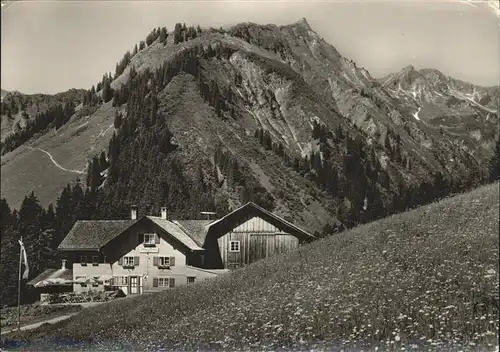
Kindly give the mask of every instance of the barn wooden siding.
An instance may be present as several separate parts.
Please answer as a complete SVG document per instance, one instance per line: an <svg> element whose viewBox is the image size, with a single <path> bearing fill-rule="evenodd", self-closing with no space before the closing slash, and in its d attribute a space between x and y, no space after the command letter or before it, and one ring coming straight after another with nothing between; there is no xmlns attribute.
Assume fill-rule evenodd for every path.
<svg viewBox="0 0 500 352"><path fill-rule="evenodd" d="M261 218L256 216L246 220L241 224L223 236L218 239L218 243L224 267L230 269L239 267L267 257L281 253L287 252L298 247L299 243L298 239L294 236L284 232ZM240 252L229 252L230 241L240 241Z"/></svg>

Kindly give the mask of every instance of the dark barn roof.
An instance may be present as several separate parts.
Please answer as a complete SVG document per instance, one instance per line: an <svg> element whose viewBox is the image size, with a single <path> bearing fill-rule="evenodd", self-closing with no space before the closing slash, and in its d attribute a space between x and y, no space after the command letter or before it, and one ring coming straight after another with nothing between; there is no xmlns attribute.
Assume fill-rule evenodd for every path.
<svg viewBox="0 0 500 352"><path fill-rule="evenodd" d="M98 220L94 221L90 220L79 220L75 224L61 243L58 248L60 250L97 250L102 246L121 233L137 221L138 220Z"/></svg>

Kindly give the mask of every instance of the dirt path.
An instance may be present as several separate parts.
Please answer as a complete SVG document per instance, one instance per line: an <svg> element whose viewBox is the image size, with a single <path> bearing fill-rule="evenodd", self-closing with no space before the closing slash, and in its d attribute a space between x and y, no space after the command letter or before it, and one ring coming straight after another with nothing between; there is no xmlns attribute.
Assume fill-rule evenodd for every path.
<svg viewBox="0 0 500 352"><path fill-rule="evenodd" d="M64 171L74 173L81 174L85 174L85 172L78 170L74 170L65 168L58 163L57 162L50 153L40 148L34 148L30 146L28 146L29 149L34 150L38 150L46 154L51 160L54 165L60 169Z"/></svg>
<svg viewBox="0 0 500 352"><path fill-rule="evenodd" d="M30 330L35 329L39 327L45 323L53 324L67 319L76 314L81 313L81 310L74 312L65 314L57 316L47 319L43 319L39 321L21 326L21 330ZM80 304L84 309L96 306L107 303L112 301L106 302L85 302ZM10 326L7 329L3 328L1 330L1 335L3 335L11 332L17 330L17 326L15 327ZM63 306L66 305L74 305L74 303L70 303L66 304L59 304Z"/></svg>
<svg viewBox="0 0 500 352"><path fill-rule="evenodd" d="M64 315L50 319L31 324L25 325L20 327L21 331L34 329L40 327L42 324L47 323L53 324L67 319L74 315L80 313L78 312L68 314ZM1 334L2 335L9 333L13 331L17 330L17 326L16 328L2 329Z"/></svg>

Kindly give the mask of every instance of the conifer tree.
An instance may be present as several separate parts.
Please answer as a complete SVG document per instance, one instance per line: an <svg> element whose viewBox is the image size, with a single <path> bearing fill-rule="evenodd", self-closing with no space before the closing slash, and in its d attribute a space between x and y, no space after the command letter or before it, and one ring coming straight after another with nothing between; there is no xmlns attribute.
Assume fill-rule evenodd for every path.
<svg viewBox="0 0 500 352"><path fill-rule="evenodd" d="M499 134L496 141L494 150L493 155L490 160L489 170L490 172L490 180L493 181L499 180L500 176L500 134Z"/></svg>
<svg viewBox="0 0 500 352"><path fill-rule="evenodd" d="M107 169L109 165L104 151L103 150L100 154L99 159L99 167L100 171L103 171Z"/></svg>
<svg viewBox="0 0 500 352"><path fill-rule="evenodd" d="M111 79L107 77L106 76L103 80L102 98L105 103L109 102L113 97L113 90L110 85L111 83Z"/></svg>
<svg viewBox="0 0 500 352"><path fill-rule="evenodd" d="M160 42L164 44L166 44L166 42L168 35L166 27L162 27L160 31Z"/></svg>
<svg viewBox="0 0 500 352"><path fill-rule="evenodd" d="M174 28L174 44L176 44L182 41L181 33L182 31L182 24L177 22Z"/></svg>
<svg viewBox="0 0 500 352"><path fill-rule="evenodd" d="M16 213L11 210L5 198L2 198L0 202L0 222L1 244L0 267L0 276L2 279L2 284L0 290L0 301L4 304L15 304L17 296L16 297L17 285L17 262L19 254L19 246L17 240L19 239L19 235L16 224L17 224L18 220Z"/></svg>

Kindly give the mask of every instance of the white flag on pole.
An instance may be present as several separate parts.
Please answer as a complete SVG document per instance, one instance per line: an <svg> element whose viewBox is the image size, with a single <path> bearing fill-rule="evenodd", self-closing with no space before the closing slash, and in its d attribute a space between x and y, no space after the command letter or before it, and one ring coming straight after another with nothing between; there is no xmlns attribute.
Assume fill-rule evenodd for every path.
<svg viewBox="0 0 500 352"><path fill-rule="evenodd" d="M23 279L28 279L29 273L29 266L28 264L26 251L23 242L20 240L18 240L21 247L22 264L26 265L22 276Z"/></svg>

